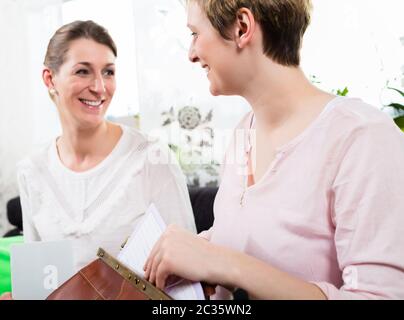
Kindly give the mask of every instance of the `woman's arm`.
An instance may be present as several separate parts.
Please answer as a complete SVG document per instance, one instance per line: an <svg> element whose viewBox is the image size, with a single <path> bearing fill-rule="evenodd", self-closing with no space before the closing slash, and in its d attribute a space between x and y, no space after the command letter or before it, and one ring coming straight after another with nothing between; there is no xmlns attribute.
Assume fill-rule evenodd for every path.
<svg viewBox="0 0 404 320"><path fill-rule="evenodd" d="M252 299L285 300L323 300L327 299L326 295L322 292L320 288L314 284L302 280L273 267L268 264L248 255L241 253L233 252L234 273L231 277L234 286L246 290Z"/></svg>
<svg viewBox="0 0 404 320"><path fill-rule="evenodd" d="M252 298L263 299L325 299L326 297L316 285L300 280L270 266L262 261L242 253L220 246L215 245L176 226L171 225L154 247L145 265L145 277L162 289L164 288L168 276L173 274L194 281L201 281L229 288L242 288L248 292Z"/></svg>
<svg viewBox="0 0 404 320"><path fill-rule="evenodd" d="M17 177L19 189L20 199L22 211L23 227L23 231L24 241L27 242L39 241L41 240L36 229L32 220L32 208L31 201L28 190L27 182L25 176L20 168Z"/></svg>
<svg viewBox="0 0 404 320"><path fill-rule="evenodd" d="M329 299L404 299L404 205L403 196L404 174L404 136L392 120L386 117L388 121L379 118L375 121L365 123L354 131L354 135L350 136L345 140L348 144L332 186L333 204L332 220L335 226L334 242L337 253L339 268L342 273L343 286L338 287L326 282L316 282Z"/></svg>
<svg viewBox="0 0 404 320"><path fill-rule="evenodd" d="M151 152L156 155L148 159L147 174L147 202L154 203L166 224L175 224L183 227L195 233L196 229L195 225L194 218L187 187L185 177L169 148L160 144L156 144L155 149Z"/></svg>

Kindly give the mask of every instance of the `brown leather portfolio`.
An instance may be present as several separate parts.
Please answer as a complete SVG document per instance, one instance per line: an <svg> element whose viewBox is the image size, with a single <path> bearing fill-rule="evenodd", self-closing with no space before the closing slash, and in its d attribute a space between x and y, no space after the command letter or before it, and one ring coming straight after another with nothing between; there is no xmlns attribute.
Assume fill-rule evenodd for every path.
<svg viewBox="0 0 404 320"><path fill-rule="evenodd" d="M139 276L106 252L100 248L97 253L98 259L97 259L82 269L53 292L46 300L169 300L173 299L150 283L139 277Z"/></svg>

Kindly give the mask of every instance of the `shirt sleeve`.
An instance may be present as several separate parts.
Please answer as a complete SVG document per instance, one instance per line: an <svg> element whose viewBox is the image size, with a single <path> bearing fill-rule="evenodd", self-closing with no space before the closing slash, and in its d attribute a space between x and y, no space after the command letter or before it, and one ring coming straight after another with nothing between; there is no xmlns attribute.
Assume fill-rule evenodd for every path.
<svg viewBox="0 0 404 320"><path fill-rule="evenodd" d="M188 190L185 177L178 164L174 156L168 147L157 144L153 150L148 153L152 155L148 160L148 192L150 196L150 202L155 204L167 225L172 224L176 224L196 233L196 227Z"/></svg>
<svg viewBox="0 0 404 320"><path fill-rule="evenodd" d="M359 128L349 140L333 184L333 195L334 201L332 217L335 228L335 243L339 265L342 272L343 286L338 288L328 283L321 282L315 283L329 299L404 299L404 203L403 198L404 176L404 135L392 124L384 122L371 124Z"/></svg>
<svg viewBox="0 0 404 320"><path fill-rule="evenodd" d="M30 195L29 195L27 183L25 175L19 170L17 174L18 185L19 187L20 199L22 211L23 227L23 232L24 242L28 242L39 241L41 240L32 220L32 209Z"/></svg>

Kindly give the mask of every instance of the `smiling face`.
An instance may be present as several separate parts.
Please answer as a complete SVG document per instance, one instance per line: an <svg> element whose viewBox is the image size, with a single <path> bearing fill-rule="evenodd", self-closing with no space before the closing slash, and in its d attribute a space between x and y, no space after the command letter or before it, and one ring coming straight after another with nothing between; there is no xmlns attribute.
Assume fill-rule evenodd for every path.
<svg viewBox="0 0 404 320"><path fill-rule="evenodd" d="M206 15L201 8L198 3L194 1L190 1L188 5L188 26L192 33L192 42L189 51L189 58L191 62L199 62L201 67L205 69L208 78L210 82L210 90L213 95L228 95L239 94L238 88L240 84L239 79L241 69L239 63L237 45L233 40L226 40L214 29Z"/></svg>
<svg viewBox="0 0 404 320"><path fill-rule="evenodd" d="M104 121L104 117L115 91L116 86L115 79L115 55L108 46L98 43L93 40L82 38L71 42L64 61L60 68L56 73L49 71L51 75L51 81L57 93L53 98L58 108L62 123L66 125L73 125L80 128L87 128L96 126ZM47 82L44 75L45 83Z"/></svg>

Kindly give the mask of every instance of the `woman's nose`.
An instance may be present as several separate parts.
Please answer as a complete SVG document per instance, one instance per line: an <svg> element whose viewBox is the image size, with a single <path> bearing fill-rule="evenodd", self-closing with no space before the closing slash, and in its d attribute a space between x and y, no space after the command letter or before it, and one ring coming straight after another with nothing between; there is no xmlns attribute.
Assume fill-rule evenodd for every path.
<svg viewBox="0 0 404 320"><path fill-rule="evenodd" d="M102 77L101 76L99 77L95 77L92 82L90 88L90 90L95 92L98 93L103 93L107 90L105 88L105 83Z"/></svg>
<svg viewBox="0 0 404 320"><path fill-rule="evenodd" d="M199 61L199 59L196 53L195 52L194 47L192 44L189 49L188 55L189 59L192 63L195 63Z"/></svg>

